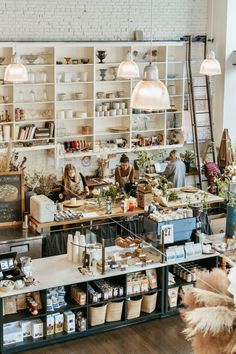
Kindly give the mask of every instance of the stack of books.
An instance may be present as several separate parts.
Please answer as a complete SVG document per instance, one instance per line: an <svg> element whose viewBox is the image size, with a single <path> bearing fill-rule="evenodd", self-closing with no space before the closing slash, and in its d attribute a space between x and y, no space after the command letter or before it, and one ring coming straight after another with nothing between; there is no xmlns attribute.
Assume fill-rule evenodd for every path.
<svg viewBox="0 0 236 354"><path fill-rule="evenodd" d="M27 125L23 127L20 127L18 135L18 140L29 140L38 139L53 138L54 136L54 122L46 122L45 125L45 127L36 127L35 124Z"/></svg>

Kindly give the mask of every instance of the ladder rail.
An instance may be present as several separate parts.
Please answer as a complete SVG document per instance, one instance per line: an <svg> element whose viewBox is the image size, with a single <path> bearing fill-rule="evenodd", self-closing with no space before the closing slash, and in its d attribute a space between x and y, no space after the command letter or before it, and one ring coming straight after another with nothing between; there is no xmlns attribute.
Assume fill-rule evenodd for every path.
<svg viewBox="0 0 236 354"><path fill-rule="evenodd" d="M196 110L194 98L194 94L193 79L191 63L192 42L192 36L187 36L188 40L187 62L188 72L188 85L190 96L189 94L190 106L190 111L192 123L193 137L193 143L195 152L197 169L198 170L199 184L200 189L202 189L202 177L201 170L200 151L197 127Z"/></svg>

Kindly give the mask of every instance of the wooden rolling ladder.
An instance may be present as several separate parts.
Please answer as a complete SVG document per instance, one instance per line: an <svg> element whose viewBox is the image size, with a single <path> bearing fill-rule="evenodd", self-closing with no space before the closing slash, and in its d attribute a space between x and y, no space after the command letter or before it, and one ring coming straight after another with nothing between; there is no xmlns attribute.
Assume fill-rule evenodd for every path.
<svg viewBox="0 0 236 354"><path fill-rule="evenodd" d="M216 158L215 153L215 149L213 127L211 103L210 81L208 76L199 76L194 77L192 66L194 61L192 59L192 46L194 42L202 43L204 45L203 56L202 60L204 60L206 56L207 44L207 36L199 36L195 37L189 36L185 36L183 39L187 42L186 51L186 65L188 89L188 98L190 109L191 120L193 136L193 143L195 154L196 166L198 173L199 183L199 188L202 189L202 182L203 182L201 170L201 157L205 160L206 154L211 162L215 162ZM196 96L196 91L200 89L203 93L204 97L198 98ZM206 146L204 156L201 152L200 148L200 144L204 143ZM207 131L207 138L202 139L200 135L200 131ZM198 108L200 102L205 103L205 108L206 109L202 110ZM201 117L204 117L203 122ZM208 151L209 147L210 149L209 153Z"/></svg>

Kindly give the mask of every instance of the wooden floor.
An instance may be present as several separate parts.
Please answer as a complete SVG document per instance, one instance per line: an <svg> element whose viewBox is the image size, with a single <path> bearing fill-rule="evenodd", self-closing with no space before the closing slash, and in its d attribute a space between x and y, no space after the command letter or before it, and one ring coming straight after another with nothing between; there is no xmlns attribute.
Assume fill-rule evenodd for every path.
<svg viewBox="0 0 236 354"><path fill-rule="evenodd" d="M82 338L75 340L26 352L28 354L110 354L190 354L192 353L190 345L186 342L182 333L183 324L180 318L176 316L170 318L154 320L148 322L119 329L88 337Z"/></svg>

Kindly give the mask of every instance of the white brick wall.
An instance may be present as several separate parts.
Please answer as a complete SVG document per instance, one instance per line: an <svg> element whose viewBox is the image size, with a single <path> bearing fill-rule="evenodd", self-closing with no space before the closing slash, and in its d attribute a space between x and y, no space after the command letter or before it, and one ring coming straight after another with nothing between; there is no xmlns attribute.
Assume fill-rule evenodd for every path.
<svg viewBox="0 0 236 354"><path fill-rule="evenodd" d="M16 0L16 39L25 41L30 40L63 40L124 40L128 38L128 0L76 0L72 1L60 0ZM153 0L153 37L156 39L176 39L185 34L201 34L206 32L207 16L207 0ZM131 8L130 26L129 37L132 38L132 34L135 29L143 30L145 39L150 39L150 16L151 0L130 0ZM0 40L5 40L7 41L15 39L14 26L15 22L14 17L14 0L0 0Z"/></svg>
<svg viewBox="0 0 236 354"><path fill-rule="evenodd" d="M78 41L83 40L124 40L132 38L134 30L138 29L143 31L144 35L144 39L150 39L150 16L151 0L130 0L131 8L130 24L128 27L128 0L70 0L0 0L0 41L12 41L10 40L25 41L29 40L38 41L65 41L74 40ZM201 34L206 33L207 27L207 0L153 0L153 39L176 39L185 34ZM48 156L47 152L37 152L37 159L35 159L35 153L31 152L27 154L20 154L28 156L27 169L30 170L37 169L37 166L44 166L45 171L55 172L52 158ZM92 173L96 168L96 159L93 159L90 169ZM16 1L16 34L15 31L15 1ZM59 175L62 170L62 163L58 169ZM79 160L76 166L81 167ZM86 169L85 173L90 172Z"/></svg>

